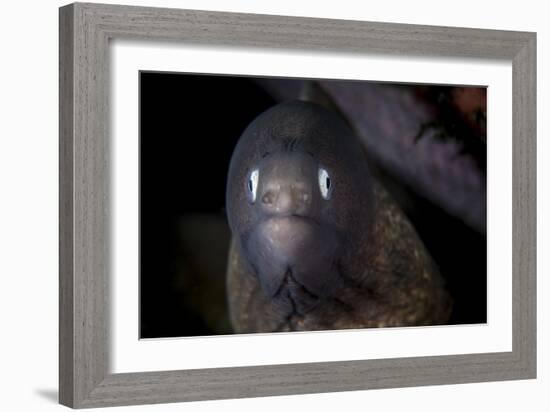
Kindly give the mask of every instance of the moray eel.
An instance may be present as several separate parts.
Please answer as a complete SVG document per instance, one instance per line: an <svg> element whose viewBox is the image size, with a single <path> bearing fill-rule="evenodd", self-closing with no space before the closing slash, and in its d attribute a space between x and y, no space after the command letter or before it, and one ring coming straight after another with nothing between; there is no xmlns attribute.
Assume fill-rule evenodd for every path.
<svg viewBox="0 0 550 412"><path fill-rule="evenodd" d="M292 101L279 104L259 115L244 131L234 151L229 168L226 197L226 207L232 238L228 262L227 285L230 316L235 332L240 333L444 324L449 318L451 303L438 270L412 226L396 204L371 174L361 145L346 123L338 114L310 102Z"/></svg>

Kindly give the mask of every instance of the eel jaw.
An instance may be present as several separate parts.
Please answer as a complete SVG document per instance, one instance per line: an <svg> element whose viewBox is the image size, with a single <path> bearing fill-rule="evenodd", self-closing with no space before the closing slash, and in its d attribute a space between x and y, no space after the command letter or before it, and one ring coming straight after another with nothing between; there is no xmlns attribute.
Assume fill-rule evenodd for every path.
<svg viewBox="0 0 550 412"><path fill-rule="evenodd" d="M259 223L245 240L244 249L247 259L255 270L261 287L266 297L271 301L278 312L304 315L314 309L321 301L332 296L340 287L341 279L337 272L335 264L339 245L338 238L334 232L308 217L290 215L286 216L269 217Z"/></svg>

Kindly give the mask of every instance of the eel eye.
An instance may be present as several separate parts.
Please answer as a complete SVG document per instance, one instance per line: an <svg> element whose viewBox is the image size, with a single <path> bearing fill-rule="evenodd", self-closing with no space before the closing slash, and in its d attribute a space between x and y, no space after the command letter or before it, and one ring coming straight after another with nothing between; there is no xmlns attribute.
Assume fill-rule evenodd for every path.
<svg viewBox="0 0 550 412"><path fill-rule="evenodd" d="M332 190L332 184L331 179L326 169L322 168L319 168L318 175L319 186L322 197L327 201L330 197Z"/></svg>
<svg viewBox="0 0 550 412"><path fill-rule="evenodd" d="M251 202L255 202L257 193L257 189L259 177L259 169L255 169L250 173L247 184L249 198Z"/></svg>

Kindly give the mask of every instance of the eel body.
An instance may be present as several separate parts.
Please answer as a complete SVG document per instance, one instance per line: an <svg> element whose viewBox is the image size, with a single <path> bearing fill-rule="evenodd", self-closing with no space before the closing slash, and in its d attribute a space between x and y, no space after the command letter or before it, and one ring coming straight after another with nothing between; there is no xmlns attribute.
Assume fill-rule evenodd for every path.
<svg viewBox="0 0 550 412"><path fill-rule="evenodd" d="M440 273L413 227L395 202L371 174L361 145L344 120L334 112L310 102L292 101L277 105L257 117L243 133L234 151L228 175L226 205L232 239L228 262L227 287L231 322L236 333L325 330L357 328L446 324L451 310L451 302Z"/></svg>

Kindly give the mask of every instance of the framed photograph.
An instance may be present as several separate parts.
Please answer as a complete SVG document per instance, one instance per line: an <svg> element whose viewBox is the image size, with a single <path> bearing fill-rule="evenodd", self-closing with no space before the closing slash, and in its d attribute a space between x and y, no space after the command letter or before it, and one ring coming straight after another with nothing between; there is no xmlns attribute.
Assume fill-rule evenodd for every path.
<svg viewBox="0 0 550 412"><path fill-rule="evenodd" d="M60 8L60 403L77 408L536 378L535 206L536 35L532 33L77 3Z"/></svg>

